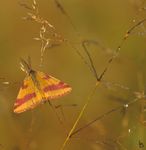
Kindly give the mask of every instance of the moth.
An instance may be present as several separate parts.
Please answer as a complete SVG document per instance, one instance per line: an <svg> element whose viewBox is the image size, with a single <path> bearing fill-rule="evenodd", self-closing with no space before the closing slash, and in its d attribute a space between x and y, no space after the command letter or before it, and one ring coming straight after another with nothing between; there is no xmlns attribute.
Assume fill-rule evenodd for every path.
<svg viewBox="0 0 146 150"><path fill-rule="evenodd" d="M30 110L34 108L38 105L45 102L49 101L50 103L50 100L58 98L63 96L70 92L72 89L69 85L63 82L58 79L54 78L54 77L39 71L36 71L31 68L31 64L26 62L24 59L21 59L20 63L21 67L22 70L26 72L27 76L26 76L20 89L15 103L14 104L14 112L17 113L21 113L25 111Z"/></svg>

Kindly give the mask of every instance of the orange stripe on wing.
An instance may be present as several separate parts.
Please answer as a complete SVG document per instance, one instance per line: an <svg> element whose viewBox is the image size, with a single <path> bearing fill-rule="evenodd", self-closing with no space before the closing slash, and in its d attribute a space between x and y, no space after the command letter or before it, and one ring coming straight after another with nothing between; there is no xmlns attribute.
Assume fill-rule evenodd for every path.
<svg viewBox="0 0 146 150"><path fill-rule="evenodd" d="M43 90L45 92L57 90L67 88L71 87L70 86L62 82L57 83L59 84L54 85L50 85L45 87Z"/></svg>
<svg viewBox="0 0 146 150"><path fill-rule="evenodd" d="M27 101L33 99L35 96L36 98L36 93L34 91L33 93L25 95L24 97L16 100L15 104L15 108L23 104Z"/></svg>

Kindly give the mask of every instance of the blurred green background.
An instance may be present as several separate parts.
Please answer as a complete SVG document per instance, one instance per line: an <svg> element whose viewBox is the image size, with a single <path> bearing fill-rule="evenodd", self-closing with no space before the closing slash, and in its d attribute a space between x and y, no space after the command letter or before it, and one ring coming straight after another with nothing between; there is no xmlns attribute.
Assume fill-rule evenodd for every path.
<svg viewBox="0 0 146 150"><path fill-rule="evenodd" d="M28 10L20 6L18 1L12 1L6 0L1 2L0 11L0 77L5 79L1 79L0 96L0 149L9 150L59 150L66 137L67 133L71 128L85 101L88 97L96 83L96 80L84 62L73 47L64 42L58 46L46 50L44 56L43 66L39 67L40 61L40 53L41 43L32 39L38 36L40 27L37 23L23 20L22 17L27 15ZM145 6L144 0L112 0L108 1L94 0L60 0L60 2L70 17L77 30L81 36L79 38L78 34L71 24L69 19L56 7L54 0L38 0L39 9L40 15L54 25L57 31L82 53L83 56L87 58L81 46L81 41L87 39L97 40L108 49L102 50L96 46L91 44L87 45L89 50L98 74L102 72L112 54L119 44L124 35L129 28L146 16L145 10L139 9ZM116 58L106 74L104 80L115 83L108 88L102 84L98 87L96 92L85 113L81 119L77 128L82 126L109 110L115 107L135 99L134 91L141 92L145 91L146 77L146 71L145 67L146 63L146 35L145 24L142 24L132 32L131 36L126 40L122 48L118 57ZM142 113L141 107L145 107L145 101L140 100L130 106L124 112L120 110L111 114L75 135L70 140L66 147L67 150L137 150L146 148L146 127L140 122L144 121L145 112ZM19 114L13 114L13 105L17 96L21 84L26 74L20 70L19 57L26 58L30 56L32 61L32 65L35 70L40 70L53 76L71 85L73 89L71 93L64 97L54 100L54 105L60 105L77 104L77 107L63 107L65 119L63 117L60 109L57 110L64 123L60 125L54 113L48 104L41 105L34 109L33 113L29 111ZM4 85L2 81L9 81L10 85ZM20 1L26 3L31 6L31 1L24 1ZM123 85L131 90L126 90L120 87ZM145 144L141 148L142 143Z"/></svg>

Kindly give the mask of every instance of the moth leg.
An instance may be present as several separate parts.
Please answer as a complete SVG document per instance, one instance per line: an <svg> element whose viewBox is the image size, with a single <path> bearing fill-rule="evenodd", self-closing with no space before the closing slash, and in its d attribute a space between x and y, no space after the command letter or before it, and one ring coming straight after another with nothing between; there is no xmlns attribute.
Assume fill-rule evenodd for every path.
<svg viewBox="0 0 146 150"><path fill-rule="evenodd" d="M48 102L55 114L60 124L64 124L63 123L58 114L55 107L50 101L49 99Z"/></svg>

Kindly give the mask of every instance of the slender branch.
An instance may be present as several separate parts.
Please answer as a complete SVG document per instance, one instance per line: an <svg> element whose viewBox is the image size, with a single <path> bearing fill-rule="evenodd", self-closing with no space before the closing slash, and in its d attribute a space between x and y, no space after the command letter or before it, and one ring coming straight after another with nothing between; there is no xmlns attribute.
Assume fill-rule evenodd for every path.
<svg viewBox="0 0 146 150"><path fill-rule="evenodd" d="M88 105L90 100L91 100L92 96L90 97L89 95L89 97L85 103L78 116L73 126L69 132L60 150L64 150L65 147L67 143L72 135L79 132L83 129L89 126L98 120L101 120L99 119L103 118L109 114L118 110L124 106L121 106L111 110L100 116L94 120L90 122L83 127L74 132L75 129L77 125L85 111L85 109L86 109ZM116 58L118 54L121 49L122 46L125 41L129 36L134 29L146 21L146 19L144 19L140 21L129 29L124 36L120 44L115 51L112 57L108 60L108 64L103 71L100 76L97 81L97 86L100 83L99 80L100 82L109 68L114 59ZM94 66L92 60L89 56L90 56L89 53L88 54L85 47L84 49L88 56L92 67L93 71L96 71ZM135 102L135 100L129 103L130 104L134 102ZM127 104L126 107L128 106Z"/></svg>
<svg viewBox="0 0 146 150"><path fill-rule="evenodd" d="M82 44L82 48L83 46L84 50L86 53L90 61L91 67L95 76L96 80L99 81L101 80L99 79L96 71L96 70L94 66L94 64L89 52L88 53L88 49L86 47L86 42L88 41L83 41Z"/></svg>
<svg viewBox="0 0 146 150"><path fill-rule="evenodd" d="M83 107L80 112L76 120L73 125L66 138L60 150L64 150L65 147L67 143L70 138L70 137L74 131L76 127L78 124L78 123L83 115L86 109L86 107L87 107L95 92L98 84L97 84L92 91L91 96L90 94L84 105L83 106ZM98 83L100 83L99 81Z"/></svg>
<svg viewBox="0 0 146 150"><path fill-rule="evenodd" d="M116 108L111 109L103 114L99 116L95 119L91 121L82 127L78 129L74 132L72 133L70 137L71 137L79 132L84 129L88 127L94 123L104 118L114 112L118 111L123 108L127 108L132 104L138 101L140 99L137 98L123 105L115 107Z"/></svg>

